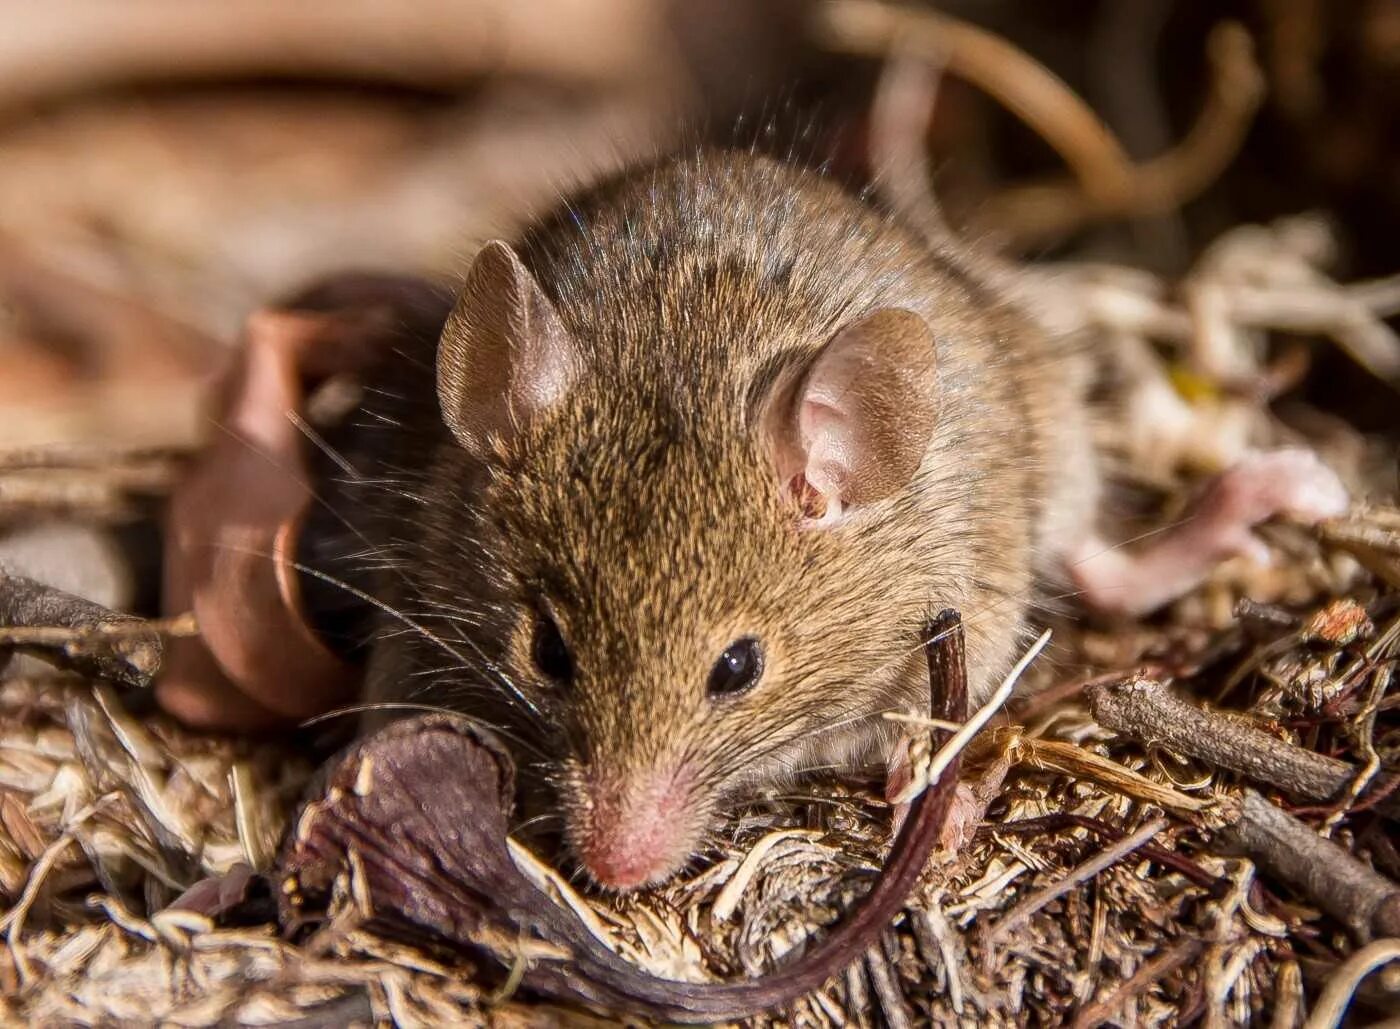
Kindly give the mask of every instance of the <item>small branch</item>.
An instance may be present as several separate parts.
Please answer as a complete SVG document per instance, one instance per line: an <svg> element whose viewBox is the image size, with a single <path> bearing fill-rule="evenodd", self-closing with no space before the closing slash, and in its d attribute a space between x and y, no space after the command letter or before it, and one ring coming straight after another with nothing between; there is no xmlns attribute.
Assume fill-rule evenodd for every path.
<svg viewBox="0 0 1400 1029"><path fill-rule="evenodd" d="M1093 716L1102 726L1145 743L1159 743L1174 751L1275 787L1295 798L1328 802L1346 792L1359 770L1348 763L1301 749L1229 716L1203 710L1179 698L1162 683L1136 675L1126 681L1097 686L1086 691ZM1377 806L1389 813L1400 811L1400 804L1393 798ZM1389 779L1378 776L1373 788L1382 789Z"/></svg>
<svg viewBox="0 0 1400 1029"><path fill-rule="evenodd" d="M948 767L1002 706L1029 665L1047 647L1052 631L1046 630L1018 661L993 694L947 741L929 761L919 761L911 755L911 781L890 801L895 804L906 803L926 789L930 784L939 782ZM919 721L905 714L892 713L886 717L891 721L914 722ZM930 649L930 662L940 649L936 638L925 643ZM943 729L942 720L932 719L925 722L930 728ZM933 682L947 681L934 676Z"/></svg>
<svg viewBox="0 0 1400 1029"><path fill-rule="evenodd" d="M181 0L126 0L118 6L95 0L61 0L10 10L0 48L0 107L11 108L48 96L101 87L116 82L263 77L337 77L420 86L460 86L485 73L517 73L593 83L613 83L658 70L665 48L657 11L648 0L611 0L605 3L540 2L436 2L385 5L373 0L244 0L236 5L186 3Z"/></svg>
<svg viewBox="0 0 1400 1029"><path fill-rule="evenodd" d="M1346 552L1357 559L1363 566L1393 587L1400 588L1400 510L1389 508L1359 508L1340 518L1327 521L1319 525L1319 534L1324 543Z"/></svg>
<svg viewBox="0 0 1400 1029"><path fill-rule="evenodd" d="M1338 845L1314 832L1304 823L1276 807L1255 791L1246 789L1238 818L1227 831L1229 836L1268 873L1295 888L1365 940L1373 936L1400 936L1400 886L1367 867Z"/></svg>
<svg viewBox="0 0 1400 1029"><path fill-rule="evenodd" d="M1178 813L1194 814L1210 808L1210 802L1184 793L1172 787L1155 781L1110 759L1067 741L1041 739L1027 736L1014 729L1009 731L1005 743L1010 759L1017 764L1040 770L1051 770L1078 777L1090 779L1112 790Z"/></svg>
<svg viewBox="0 0 1400 1029"><path fill-rule="evenodd" d="M822 41L834 49L879 58L897 46L931 52L946 61L947 70L980 87L1037 132L1074 170L1082 188L1103 205L1120 203L1130 190L1132 163L1109 129L1057 75L1000 36L963 21L929 11L864 0L830 0L817 9L815 27Z"/></svg>
<svg viewBox="0 0 1400 1029"><path fill-rule="evenodd" d="M1189 938L1183 940L1140 966L1131 977L1122 983L1106 997L1082 1009L1073 1021L1073 1029L1093 1029L1121 1016L1123 1006L1169 974L1195 960L1206 946L1201 938ZM1126 1024L1131 1024L1134 1019L1128 1018Z"/></svg>
<svg viewBox="0 0 1400 1029"><path fill-rule="evenodd" d="M912 1029L913 1021L899 989L896 973L885 956L880 945L877 941L869 947L866 953L865 962L870 982L885 1022L892 1029Z"/></svg>
<svg viewBox="0 0 1400 1029"><path fill-rule="evenodd" d="M1082 863L1061 879L1036 891L1020 902L998 922L985 931L984 939L988 955L992 952L992 943L998 938L1021 927L1031 916L1045 906L1139 849L1167 825L1166 819L1159 816L1126 837Z"/></svg>
<svg viewBox="0 0 1400 1029"><path fill-rule="evenodd" d="M1124 836L1120 829L1102 821L1069 812L1059 812L1039 817L1022 819L981 827L988 834L1037 834L1073 828L1079 828L1113 840L1121 840ZM1195 884L1206 889L1212 889L1220 885L1220 880L1186 857L1166 848L1147 842L1140 849L1143 856L1182 875Z"/></svg>
<svg viewBox="0 0 1400 1029"><path fill-rule="evenodd" d="M1239 24L1228 22L1215 28L1206 44L1214 73L1209 97L1187 137L1175 147L1150 160L1129 168L1127 180L1119 193L1105 196L1087 188L1084 182L1017 187L988 202L987 222L996 230L1011 235L1024 246L1064 236L1086 222L1124 216L1140 217L1166 214L1196 196L1218 177L1238 152L1263 96L1264 82L1253 57L1250 37Z"/></svg>
<svg viewBox="0 0 1400 1029"><path fill-rule="evenodd" d="M157 628L140 619L120 613L29 579L0 572L0 647L13 646L41 651L43 655L87 675L105 678L127 687L147 687L162 661L163 647ZM181 621L165 627L185 632L191 628Z"/></svg>
<svg viewBox="0 0 1400 1029"><path fill-rule="evenodd" d="M872 57L918 53L986 92L1043 138L1065 161L1076 176L1073 183L1020 187L991 202L991 222L1000 231L1012 233L1021 242L1037 242L1063 234L1092 219L1160 214L1171 211L1204 190L1234 158L1263 96L1263 78L1253 58L1251 40L1240 25L1228 22L1214 30L1207 44L1214 74L1209 99L1186 139L1175 148L1136 166L1103 121L1055 73L998 35L949 16L870 0L829 0L816 10L815 29L821 41L836 50Z"/></svg>
<svg viewBox="0 0 1400 1029"><path fill-rule="evenodd" d="M926 965L931 969L941 964L946 976L948 997L955 1014L964 1014L964 989L961 978L962 969L968 965L966 951L961 940L939 907L929 907L922 911L910 909L908 918Z"/></svg>

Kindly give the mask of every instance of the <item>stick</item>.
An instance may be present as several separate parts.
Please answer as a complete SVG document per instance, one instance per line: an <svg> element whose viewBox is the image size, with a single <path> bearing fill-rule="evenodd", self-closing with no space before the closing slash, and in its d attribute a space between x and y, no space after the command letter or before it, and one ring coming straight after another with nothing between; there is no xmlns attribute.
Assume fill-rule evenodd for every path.
<svg viewBox="0 0 1400 1029"><path fill-rule="evenodd" d="M1235 155L1263 96L1263 77L1253 59L1251 40L1241 25L1229 22L1215 29L1207 44L1214 74L1209 100L1184 142L1151 160L1135 165L1103 121L1052 71L1001 37L964 21L933 12L869 0L829 0L817 9L814 26L821 41L838 50L880 57L899 47L906 55L919 51L987 93L1037 133L1063 158L1074 174L1076 182L1018 188L992 201L990 222L999 230L1013 232L1021 242L1036 242L1068 232L1090 219L1129 215L1140 216L1170 212L1208 186Z"/></svg>
<svg viewBox="0 0 1400 1029"><path fill-rule="evenodd" d="M1047 629L1017 662L994 693L948 740L924 767L913 769L910 781L891 802L895 804L906 803L925 789L930 784L939 782L950 763L957 758L971 740L1003 705L1026 669L1048 644L1052 631ZM887 720L919 723L923 720L898 712L886 716ZM935 655L942 652L935 640L930 643L930 663L935 662ZM942 728L941 720L932 720L935 728ZM949 680L934 678L934 682L945 682ZM954 674L945 670L942 674Z"/></svg>
<svg viewBox="0 0 1400 1029"><path fill-rule="evenodd" d="M1338 845L1316 833L1304 823L1276 807L1255 791L1246 789L1238 818L1226 833L1268 873L1296 889L1348 927L1362 940L1377 936L1400 936L1400 886L1366 866Z"/></svg>
<svg viewBox="0 0 1400 1029"><path fill-rule="evenodd" d="M1073 1029L1093 1029L1120 1015L1125 1004L1177 969L1195 960L1206 945L1200 938L1189 938L1181 941L1170 949L1143 963L1130 978L1123 982L1106 997L1082 1009L1073 1021Z"/></svg>
<svg viewBox="0 0 1400 1029"><path fill-rule="evenodd" d="M1303 1029L1331 1029L1339 1025L1361 981L1374 970L1384 964L1400 959L1400 939L1382 939L1360 949L1339 965L1333 976L1328 982Z"/></svg>
<svg viewBox="0 0 1400 1029"><path fill-rule="evenodd" d="M387 5L377 0L243 0L236 4L188 3L183 0L54 0L8 8L0 48L0 107L12 108L52 94L67 94L118 82L262 77L347 78L426 87L460 86L485 73L516 73L592 83L614 83L658 70L666 49L656 6L646 0L579 3L566 0L533 0L529 3L439 0Z"/></svg>
<svg viewBox="0 0 1400 1029"><path fill-rule="evenodd" d="M29 579L0 572L0 648L12 645L29 650L40 650L46 657L91 676L103 677L126 687L147 687L162 661L163 647L159 634L147 623Z"/></svg>
<svg viewBox="0 0 1400 1029"><path fill-rule="evenodd" d="M1014 906L1009 913L983 933L987 953L991 955L991 945L996 939L1021 926L1030 917L1044 906L1138 850L1167 825L1166 819L1159 816L1126 837L1082 863L1061 879L1036 891Z"/></svg>
<svg viewBox="0 0 1400 1029"><path fill-rule="evenodd" d="M1277 788L1295 798L1326 802L1344 793L1359 771L1351 764L1305 750L1223 714L1206 711L1179 698L1162 683L1138 674L1124 681L1092 687L1087 692L1093 717L1106 728L1146 743L1154 743ZM1377 806L1388 814L1400 813L1400 798L1391 797ZM1391 777L1377 777L1372 791L1385 789Z"/></svg>

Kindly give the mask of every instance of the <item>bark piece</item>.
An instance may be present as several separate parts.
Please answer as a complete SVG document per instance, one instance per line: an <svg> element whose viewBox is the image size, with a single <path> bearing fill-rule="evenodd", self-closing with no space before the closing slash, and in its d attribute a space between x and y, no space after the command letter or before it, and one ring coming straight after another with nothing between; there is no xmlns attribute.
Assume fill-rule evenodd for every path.
<svg viewBox="0 0 1400 1029"><path fill-rule="evenodd" d="M1295 799L1327 802L1343 795L1360 770L1349 763L1302 749L1226 714L1204 710L1180 698L1161 682L1139 675L1120 682L1097 686L1086 690L1094 718L1103 726L1146 743L1159 743L1178 753L1193 757L1279 789ZM1393 817L1400 812L1400 800L1391 795L1377 804L1378 809ZM1391 777L1382 775L1376 777L1367 795L1384 795L1390 787Z"/></svg>

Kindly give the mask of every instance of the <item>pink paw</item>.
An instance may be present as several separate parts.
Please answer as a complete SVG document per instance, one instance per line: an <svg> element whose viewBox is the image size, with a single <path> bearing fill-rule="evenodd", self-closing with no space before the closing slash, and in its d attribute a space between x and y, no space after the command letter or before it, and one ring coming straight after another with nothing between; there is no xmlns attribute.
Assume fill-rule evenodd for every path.
<svg viewBox="0 0 1400 1029"><path fill-rule="evenodd" d="M1349 503L1348 493L1339 478L1310 449L1290 448L1250 454L1221 475L1203 497L1197 517L1204 526L1209 525L1217 553L1224 557L1240 553L1264 564L1269 560L1268 551L1252 531L1256 525L1281 514L1310 523L1345 513Z"/></svg>
<svg viewBox="0 0 1400 1029"><path fill-rule="evenodd" d="M1270 562L1270 552L1254 531L1259 524L1280 514L1311 523L1346 512L1349 495L1338 477L1311 450L1294 448L1252 453L1215 479L1183 520L1133 552L1106 545L1092 536L1068 556L1069 573L1087 603L1104 611L1133 616L1146 615L1197 587L1220 561L1241 554L1262 565Z"/></svg>

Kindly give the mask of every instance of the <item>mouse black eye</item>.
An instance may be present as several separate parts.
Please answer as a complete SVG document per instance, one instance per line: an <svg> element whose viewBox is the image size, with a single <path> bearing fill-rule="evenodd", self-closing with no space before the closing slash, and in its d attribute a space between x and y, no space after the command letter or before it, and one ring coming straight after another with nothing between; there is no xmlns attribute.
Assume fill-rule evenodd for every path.
<svg viewBox="0 0 1400 1029"><path fill-rule="evenodd" d="M541 614L536 619L532 648L534 661L540 672L559 683L568 684L572 682L574 673L572 657L556 623L549 615Z"/></svg>
<svg viewBox="0 0 1400 1029"><path fill-rule="evenodd" d="M711 697L735 695L751 688L757 683L763 673L763 652L757 640L752 638L742 638L731 643L716 662L710 674L706 689Z"/></svg>

